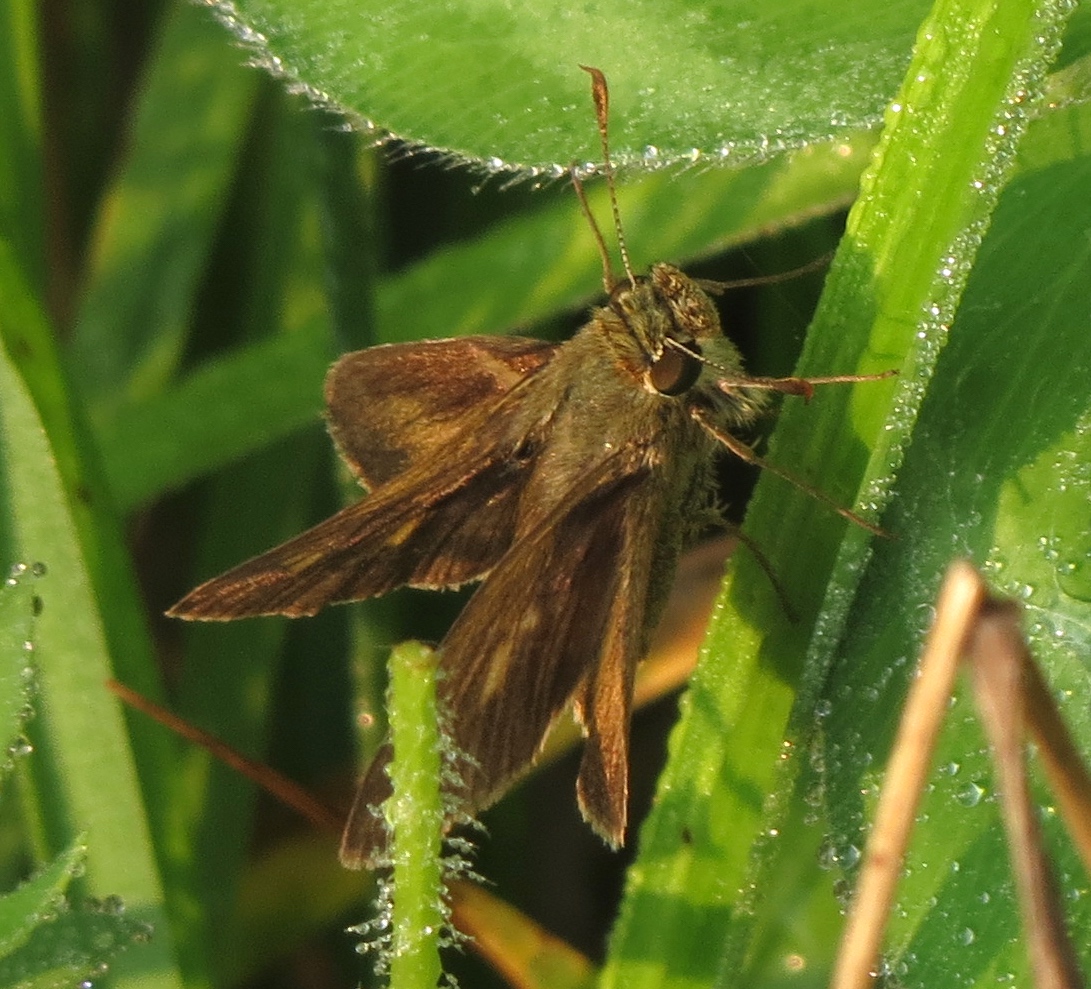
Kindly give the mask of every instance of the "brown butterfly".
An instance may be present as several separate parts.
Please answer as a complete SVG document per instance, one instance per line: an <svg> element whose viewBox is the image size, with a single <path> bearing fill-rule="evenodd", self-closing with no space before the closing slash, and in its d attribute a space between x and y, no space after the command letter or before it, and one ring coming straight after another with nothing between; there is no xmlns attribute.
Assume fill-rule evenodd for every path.
<svg viewBox="0 0 1091 989"><path fill-rule="evenodd" d="M587 738L576 787L581 811L594 830L615 847L625 839L628 781L628 737L634 673L662 610L680 552L704 528L715 501L714 461L723 446L749 461L757 458L732 433L751 425L766 411L770 390L808 396L814 384L864 378L766 379L746 376L737 350L724 336L710 295L724 286L693 280L669 264L655 264L644 278L633 276L617 225L626 276L615 279L576 175L573 182L602 250L608 299L572 339L559 345L517 337L474 337L381 346L346 355L333 365L324 385L330 430L340 453L370 494L301 535L199 586L168 612L186 619L225 620L261 615L310 616L328 604L370 598L403 586L438 589L482 581L439 647L441 662L440 694L458 752L464 804L471 813L490 805L531 765L551 724L570 702ZM386 837L376 806L389 793L384 748L361 783L343 838L342 860L353 867L378 861ZM609 94L601 71L589 68L611 195L613 186L606 132Z"/></svg>

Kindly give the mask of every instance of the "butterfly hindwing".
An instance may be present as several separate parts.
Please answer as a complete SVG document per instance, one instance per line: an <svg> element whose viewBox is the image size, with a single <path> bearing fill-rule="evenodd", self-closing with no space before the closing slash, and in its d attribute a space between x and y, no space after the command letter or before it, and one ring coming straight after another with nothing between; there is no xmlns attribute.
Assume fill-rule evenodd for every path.
<svg viewBox="0 0 1091 989"><path fill-rule="evenodd" d="M581 686L574 710L587 738L577 780L577 798L582 815L613 848L623 844L627 817L629 733L636 663L646 650L648 571L652 541L640 538L641 527L649 522L639 516L640 505L630 504L624 521L623 552L627 565L616 572L609 612L603 627L597 663Z"/></svg>
<svg viewBox="0 0 1091 989"><path fill-rule="evenodd" d="M645 602L650 551L638 535L662 511L657 487L646 483L650 470L637 451L622 451L602 460L534 531L516 541L472 597L440 646L440 697L449 714L448 730L461 757L456 766L464 784L460 794L464 813L475 813L489 805L532 764L553 721L575 694L582 722L592 730L580 775L581 808L596 830L615 845L624 836L627 783L627 732L634 671L643 647ZM350 864L372 861L384 831L371 809L390 792L385 772L374 767L390 757L388 749L365 775L345 833L341 857Z"/></svg>

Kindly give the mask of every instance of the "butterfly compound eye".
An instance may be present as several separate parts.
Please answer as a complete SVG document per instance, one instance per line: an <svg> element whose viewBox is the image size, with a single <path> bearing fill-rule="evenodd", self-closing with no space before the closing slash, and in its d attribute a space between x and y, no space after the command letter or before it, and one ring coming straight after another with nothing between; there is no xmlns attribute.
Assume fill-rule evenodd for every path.
<svg viewBox="0 0 1091 989"><path fill-rule="evenodd" d="M653 363L648 373L648 379L653 388L660 394L667 396L678 396L689 390L697 381L701 372L701 362L696 344L690 342L684 350L670 347L664 349L659 359Z"/></svg>

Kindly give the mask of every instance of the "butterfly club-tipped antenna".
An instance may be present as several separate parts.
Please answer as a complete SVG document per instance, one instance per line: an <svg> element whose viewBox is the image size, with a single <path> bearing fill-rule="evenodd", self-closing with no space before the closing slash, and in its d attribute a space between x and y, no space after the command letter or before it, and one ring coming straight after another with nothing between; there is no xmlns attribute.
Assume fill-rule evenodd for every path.
<svg viewBox="0 0 1091 989"><path fill-rule="evenodd" d="M599 69L584 65L579 66L592 77L592 95L601 145L604 175L606 180L614 225L615 235L625 275L631 286L635 288L636 280L631 264L623 232L617 198L614 171L610 154L608 132L609 106L609 91L604 73ZM619 284L612 270L609 251L601 230L590 208L577 167L573 165L571 171L572 182L583 212L590 226L598 247L603 266L603 282L606 293L610 295Z"/></svg>

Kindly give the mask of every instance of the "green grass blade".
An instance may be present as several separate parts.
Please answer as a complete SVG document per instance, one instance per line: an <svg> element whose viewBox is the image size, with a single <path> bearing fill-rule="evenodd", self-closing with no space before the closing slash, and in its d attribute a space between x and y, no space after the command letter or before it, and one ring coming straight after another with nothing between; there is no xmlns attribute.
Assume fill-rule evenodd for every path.
<svg viewBox="0 0 1091 989"><path fill-rule="evenodd" d="M16 741L31 710L32 693L37 672L33 664L33 637L34 615L40 601L35 596L36 570L23 563L16 563L0 589L0 738L6 739L9 757L17 750Z"/></svg>
<svg viewBox="0 0 1091 989"><path fill-rule="evenodd" d="M1026 632L1082 751L1091 754L1091 724L1084 699L1091 660L1091 585L1088 581L1088 505L1091 501L1091 405L1085 383L1091 370L1091 343L1085 330L1085 284L1091 266L1086 209L1073 209L1091 176L1091 157L1071 144L1072 133L1088 133L1091 115L1085 106L1034 125L1024 144L1026 164L1003 196L920 415L899 479L890 524L899 539L879 545L865 573L833 677L825 690L827 718L823 727L831 824L827 842L831 861L851 862L861 844L864 813L870 808L906 681L943 568L953 555L969 558L983 569L996 590L1024 602ZM935 773L921 812L894 920L888 964L908 987L932 985L956 964L968 986L1025 980L1026 961L996 801L995 782L970 698L960 693L942 740ZM1086 877L1060 827L1047 790L1037 790L1050 853L1065 893L1068 923L1085 970L1091 961Z"/></svg>
<svg viewBox="0 0 1091 989"><path fill-rule="evenodd" d="M218 31L201 11L186 4L170 4L140 94L122 167L101 201L85 277L86 286L66 356L74 377L98 424L110 422L123 402L154 396L179 365L196 294L207 265L218 220L235 173L259 77L241 67L236 53L212 42Z"/></svg>
<svg viewBox="0 0 1091 989"><path fill-rule="evenodd" d="M17 558L46 562L51 571L39 589L46 606L38 622L36 648L41 671L37 717L28 728L37 753L27 765L38 820L44 825L37 838L39 848L60 847L78 832L88 832L87 889L101 897L120 895L132 916L153 925L159 935L138 954L123 955L115 967L118 986L141 980L141 985L179 986L155 860L125 729L118 706L103 685L113 670L79 535L42 421L23 381L4 353L0 357L0 446L4 451L4 529L12 539L6 550ZM11 258L0 253L0 298L6 318L32 313Z"/></svg>
<svg viewBox="0 0 1091 989"><path fill-rule="evenodd" d="M6 69L0 74L0 231L6 231L27 268L28 276L39 292L46 283L44 231L39 221L44 201L40 169L41 154L40 93L39 70L37 64L37 7L33 0L5 0L0 5L0 57Z"/></svg>

